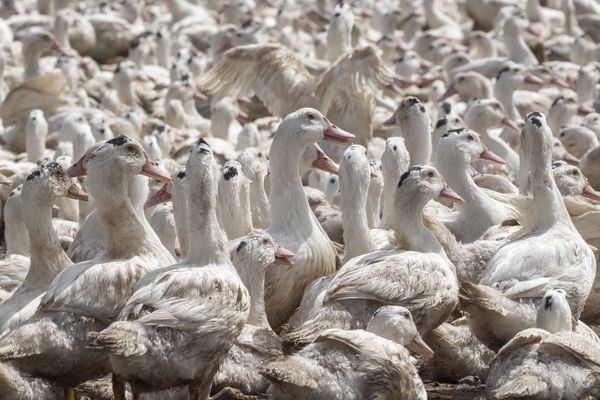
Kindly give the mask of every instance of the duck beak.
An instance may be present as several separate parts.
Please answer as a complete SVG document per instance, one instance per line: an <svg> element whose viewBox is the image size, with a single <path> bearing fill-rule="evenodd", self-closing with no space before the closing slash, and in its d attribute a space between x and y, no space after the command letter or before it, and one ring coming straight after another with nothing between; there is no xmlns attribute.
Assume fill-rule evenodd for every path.
<svg viewBox="0 0 600 400"><path fill-rule="evenodd" d="M295 254L292 252L280 246L279 245L276 253L275 256L275 262L273 263L280 265L293 265L294 263L292 259L293 258Z"/></svg>
<svg viewBox="0 0 600 400"><path fill-rule="evenodd" d="M446 198L453 202L460 204L464 204L465 200L461 197L446 184L444 184L444 188L442 190L439 194L439 196Z"/></svg>
<svg viewBox="0 0 600 400"><path fill-rule="evenodd" d="M424 69L429 69L433 67L433 63L425 59L422 59L420 65L421 68Z"/></svg>
<svg viewBox="0 0 600 400"><path fill-rule="evenodd" d="M170 201L172 197L168 190L168 184L165 183L159 191L157 192L146 201L144 205L144 209L147 209L159 204L164 203Z"/></svg>
<svg viewBox="0 0 600 400"><path fill-rule="evenodd" d="M318 158L313 162L312 166L317 169L318 169L337 175L339 170L338 165L329 158L322 150L318 149Z"/></svg>
<svg viewBox="0 0 600 400"><path fill-rule="evenodd" d="M385 126L391 126L395 125L395 117L393 114L392 116L384 121L383 122L382 124Z"/></svg>
<svg viewBox="0 0 600 400"><path fill-rule="evenodd" d="M525 31L530 34L534 36L540 36L540 32L537 31L532 24L530 24L526 27Z"/></svg>
<svg viewBox="0 0 600 400"><path fill-rule="evenodd" d="M77 177L85 176L87 173L87 171L83 164L84 162L84 158L82 157L74 164L70 166L67 170L67 172L68 176L72 178Z"/></svg>
<svg viewBox="0 0 600 400"><path fill-rule="evenodd" d="M497 155L487 148L484 148L484 150L480 155L480 159L490 161L499 164L506 164L506 161Z"/></svg>
<svg viewBox="0 0 600 400"><path fill-rule="evenodd" d="M339 128L333 124L327 119L328 126L324 132L324 140L334 142L336 143L351 144L351 140L355 138L355 135L354 135Z"/></svg>
<svg viewBox="0 0 600 400"><path fill-rule="evenodd" d="M373 170L371 170L370 173L370 177L372 178L376 178L380 176L379 173Z"/></svg>
<svg viewBox="0 0 600 400"><path fill-rule="evenodd" d="M173 183L172 178L164 171L160 168L146 155L146 162L142 168L141 174L148 177L159 181L165 183Z"/></svg>
<svg viewBox="0 0 600 400"><path fill-rule="evenodd" d="M195 91L193 94L193 98L196 100L204 101L208 100L208 97L200 92L199 91Z"/></svg>
<svg viewBox="0 0 600 400"><path fill-rule="evenodd" d="M586 183L583 189L582 194L584 197L587 197L594 200L600 201L600 192L597 191L593 189L591 185L587 182Z"/></svg>
<svg viewBox="0 0 600 400"><path fill-rule="evenodd" d="M407 346L407 348L417 354L421 355L426 358L433 358L434 354L433 350L427 345L418 334Z"/></svg>
<svg viewBox="0 0 600 400"><path fill-rule="evenodd" d="M1 174L0 175L0 185L11 186L13 185L13 181L10 179Z"/></svg>
<svg viewBox="0 0 600 400"><path fill-rule="evenodd" d="M520 132L520 128L507 116L505 116L501 121L502 124L514 130L514 131L519 133Z"/></svg>
<svg viewBox="0 0 600 400"><path fill-rule="evenodd" d="M438 102L442 102L448 98L458 93L454 86L455 85L450 85L447 89L445 93L436 101Z"/></svg>
<svg viewBox="0 0 600 400"><path fill-rule="evenodd" d="M469 174L472 178L477 176L481 174L476 170L470 165L469 164L468 170Z"/></svg>
<svg viewBox="0 0 600 400"><path fill-rule="evenodd" d="M74 184L72 184L69 188L66 197L77 200L84 201L88 201L90 196L81 189L78 185Z"/></svg>
<svg viewBox="0 0 600 400"><path fill-rule="evenodd" d="M538 77L530 73L527 73L524 80L527 83L541 85L545 82L544 81Z"/></svg>
<svg viewBox="0 0 600 400"><path fill-rule="evenodd" d="M549 82L563 88L571 88L571 85L570 85L566 82L563 80L553 76Z"/></svg>
<svg viewBox="0 0 600 400"><path fill-rule="evenodd" d="M580 105L577 110L578 114L581 115L586 115L594 112L596 111L592 108L586 105Z"/></svg>
<svg viewBox="0 0 600 400"><path fill-rule="evenodd" d="M569 152L568 152L563 156L563 160L568 162L572 164L578 165L580 162L580 160Z"/></svg>

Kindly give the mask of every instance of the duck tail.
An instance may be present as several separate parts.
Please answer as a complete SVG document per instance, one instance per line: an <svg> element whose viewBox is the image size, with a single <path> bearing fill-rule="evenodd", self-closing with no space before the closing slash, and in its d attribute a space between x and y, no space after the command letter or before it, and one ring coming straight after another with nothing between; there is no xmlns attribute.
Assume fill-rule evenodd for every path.
<svg viewBox="0 0 600 400"><path fill-rule="evenodd" d="M473 308L478 308L484 310L493 312L504 316L506 315L506 311L502 305L503 296L500 292L493 288L485 285L480 285L465 281L460 281L460 288L459 299L463 308L468 311Z"/></svg>
<svg viewBox="0 0 600 400"><path fill-rule="evenodd" d="M145 335L143 329L139 324L126 321L117 321L101 332L88 332L86 336L88 348L107 351L116 355L125 357L138 356L145 354L147 348L144 344Z"/></svg>
<svg viewBox="0 0 600 400"><path fill-rule="evenodd" d="M351 329L351 325L353 320L352 315L345 310L324 306L315 317L305 322L297 328L288 333L282 335L283 345L284 349L289 350L296 349L308 345L318 337L325 330L334 328L345 329Z"/></svg>
<svg viewBox="0 0 600 400"><path fill-rule="evenodd" d="M543 394L547 391L547 384L538 377L530 375L524 375L515 378L504 384L497 389L491 391L491 399L519 399L544 398Z"/></svg>

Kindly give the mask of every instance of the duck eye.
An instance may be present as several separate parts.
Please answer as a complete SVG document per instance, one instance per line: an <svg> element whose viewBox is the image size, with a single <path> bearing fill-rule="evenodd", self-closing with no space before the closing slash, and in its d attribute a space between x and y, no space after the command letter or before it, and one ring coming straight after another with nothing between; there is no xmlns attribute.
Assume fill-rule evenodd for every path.
<svg viewBox="0 0 600 400"><path fill-rule="evenodd" d="M468 135L467 138L469 141L473 141L474 139L475 138L471 135Z"/></svg>
<svg viewBox="0 0 600 400"><path fill-rule="evenodd" d="M427 174L428 177L431 178L435 175L434 174L432 171L429 171Z"/></svg>
<svg viewBox="0 0 600 400"><path fill-rule="evenodd" d="M313 120L317 117L313 114L308 114L308 118L309 120Z"/></svg>
<svg viewBox="0 0 600 400"><path fill-rule="evenodd" d="M267 245L269 243L268 238L267 240L266 238L262 240L262 244L265 245Z"/></svg>
<svg viewBox="0 0 600 400"><path fill-rule="evenodd" d="M573 170L572 173L572 175L576 176L579 175L579 171L577 170Z"/></svg>

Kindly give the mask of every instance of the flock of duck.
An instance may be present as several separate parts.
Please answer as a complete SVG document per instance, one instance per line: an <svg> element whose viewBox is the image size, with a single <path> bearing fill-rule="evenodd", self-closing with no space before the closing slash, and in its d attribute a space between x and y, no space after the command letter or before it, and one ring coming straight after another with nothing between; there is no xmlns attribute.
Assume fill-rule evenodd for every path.
<svg viewBox="0 0 600 400"><path fill-rule="evenodd" d="M487 399L600 399L600 340L593 328L600 324L600 276L596 276L600 229L600 5L592 0L417 0L393 1L183 0L149 1L25 0L0 3L0 188L6 254L0 259L0 398L5 400L146 399L427 399L425 381L478 385Z"/></svg>

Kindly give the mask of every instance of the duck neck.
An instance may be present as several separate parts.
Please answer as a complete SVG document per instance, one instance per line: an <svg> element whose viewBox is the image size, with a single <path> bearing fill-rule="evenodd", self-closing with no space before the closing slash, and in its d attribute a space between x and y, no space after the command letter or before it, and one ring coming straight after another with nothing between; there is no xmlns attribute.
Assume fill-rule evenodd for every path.
<svg viewBox="0 0 600 400"><path fill-rule="evenodd" d="M259 274L252 266L243 266L237 268L240 278L246 286L250 294L250 309L247 324L271 330L265 310L264 288L265 276L265 272L264 268Z"/></svg>
<svg viewBox="0 0 600 400"><path fill-rule="evenodd" d="M34 51L27 51L29 50L26 46L23 50L23 58L25 69L24 75L26 79L34 77L39 75L40 71L39 64L39 56L38 52Z"/></svg>
<svg viewBox="0 0 600 400"><path fill-rule="evenodd" d="M122 258L130 258L140 253L140 249L146 247L149 236L142 216L136 210L128 196L128 175L118 168L100 168L88 171L88 188L95 200L96 209L107 238L107 245L105 256L115 259Z"/></svg>
<svg viewBox="0 0 600 400"><path fill-rule="evenodd" d="M23 208L27 212L23 212L23 218L27 226L29 234L29 240L31 249L30 254L30 267L24 282L32 283L48 286L60 271L73 264L72 263L62 248L61 244L52 224L52 206L54 199L38 196L34 193L27 193L25 187L22 194Z"/></svg>
<svg viewBox="0 0 600 400"><path fill-rule="evenodd" d="M371 180L368 191L367 204L366 208L368 224L369 228L374 228L379 226L381 222L380 217L380 206L382 190L381 182L376 182L373 180Z"/></svg>
<svg viewBox="0 0 600 400"><path fill-rule="evenodd" d="M410 155L410 166L419 165L429 165L432 150L431 141L431 135L428 121L422 121L422 123L408 123L401 127L402 135L404 137L406 148Z"/></svg>
<svg viewBox="0 0 600 400"><path fill-rule="evenodd" d="M249 197L249 186L248 182L241 182L246 177L237 176L235 182L227 182L222 179L219 188L219 197L221 208L221 220L226 231L229 241L248 234L253 229L252 220Z"/></svg>
<svg viewBox="0 0 600 400"><path fill-rule="evenodd" d="M424 207L428 200L413 197L412 199L407 197L397 202L396 222L394 229L397 235L405 239L408 244L408 250L425 253L434 253L442 255L446 257L445 253L440 243L430 230L424 224L422 215Z"/></svg>
<svg viewBox="0 0 600 400"><path fill-rule="evenodd" d="M187 188L182 184L175 183L173 187L172 199L173 205L173 211L181 255L185 259L188 251L188 215L187 192Z"/></svg>
<svg viewBox="0 0 600 400"><path fill-rule="evenodd" d="M346 179L341 179L341 202L343 235L346 251L345 259L348 260L356 256L371 252L374 248L370 235L366 212L368 187L363 188L352 179L347 179L351 182L346 182Z"/></svg>
<svg viewBox="0 0 600 400"><path fill-rule="evenodd" d="M250 199L252 207L252 217L254 228L265 229L268 227L270 222L269 217L269 211L270 207L269 200L265 190L265 179L266 175L263 173L256 173L251 184L254 186L250 192Z"/></svg>
<svg viewBox="0 0 600 400"><path fill-rule="evenodd" d="M572 116L566 108L556 107L552 107L548 113L547 118L547 122L554 136L557 136L560 131L560 127L568 122Z"/></svg>
<svg viewBox="0 0 600 400"><path fill-rule="evenodd" d="M546 230L559 223L568 225L575 230L565 206L563 198L555 182L551 167L551 160L536 161L538 162L533 162L530 172L530 184L535 205L533 208L533 231Z"/></svg>
<svg viewBox="0 0 600 400"><path fill-rule="evenodd" d="M216 206L217 192L217 185L213 175L213 171L206 171L194 179L195 171L188 171L186 175L189 183L188 188L188 217L189 225L188 240L194 242L194 246L190 246L185 259L186 263L190 263L204 265L212 263L219 264L229 264L230 262L226 250L226 245L227 241L225 235L218 222ZM202 168L213 168L211 165Z"/></svg>
<svg viewBox="0 0 600 400"><path fill-rule="evenodd" d="M492 201L475 183L470 175L468 171L469 163L463 158L463 154L456 155L448 153L438 159L438 165L440 170L444 171L444 176L448 185L454 189L465 201L464 205L460 206L461 213L466 211L471 213L482 208L483 205L488 204Z"/></svg>
<svg viewBox="0 0 600 400"><path fill-rule="evenodd" d="M211 129L213 136L226 140L228 139L229 135L230 126L232 122L232 118L216 115L215 114L211 121Z"/></svg>
<svg viewBox="0 0 600 400"><path fill-rule="evenodd" d="M302 152L298 150L304 147L300 145L295 145L284 137L277 138L277 135L285 135L284 131L276 134L275 139L272 144L270 153L271 187L270 199L271 223L270 230L283 231L293 229L305 236L309 236L314 227L309 205L304 192L299 172Z"/></svg>
<svg viewBox="0 0 600 400"><path fill-rule="evenodd" d="M397 166L387 167L385 162L383 168L384 179L383 196L383 204L382 217L380 227L387 229L392 229L396 211L394 208L394 198L398 182L403 171Z"/></svg>
<svg viewBox="0 0 600 400"><path fill-rule="evenodd" d="M515 89L509 85L496 83L494 87L494 94L496 98L502 105L510 118L514 120L522 118L518 110L514 104L513 96Z"/></svg>
<svg viewBox="0 0 600 400"><path fill-rule="evenodd" d="M7 254L19 254L24 256L28 256L30 252L29 238L27 228L23 221L21 209L21 201L19 197L9 197L6 202L4 207L5 229L5 236L6 250Z"/></svg>
<svg viewBox="0 0 600 400"><path fill-rule="evenodd" d="M515 57L527 49L527 45L524 40L520 32L518 27L515 22L511 20L506 20L504 28L504 42L509 54L509 58Z"/></svg>

